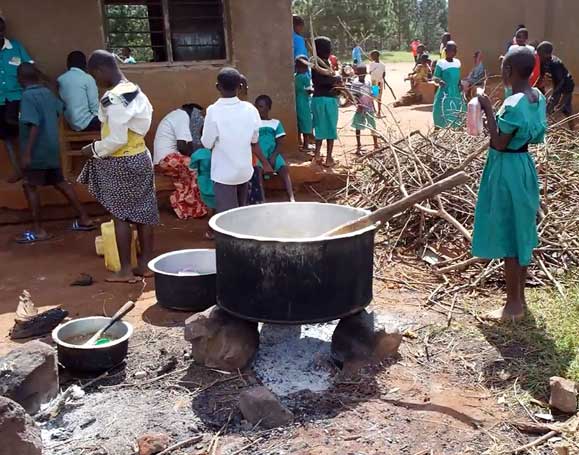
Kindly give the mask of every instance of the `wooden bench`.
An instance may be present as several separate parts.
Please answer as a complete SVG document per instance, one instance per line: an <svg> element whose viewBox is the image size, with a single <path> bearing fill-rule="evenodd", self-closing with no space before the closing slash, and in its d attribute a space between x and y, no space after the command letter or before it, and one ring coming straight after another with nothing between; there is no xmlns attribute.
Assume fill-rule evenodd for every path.
<svg viewBox="0 0 579 455"><path fill-rule="evenodd" d="M72 130L64 118L62 118L60 126L61 160L63 173L66 177L72 176L74 169L74 159L81 156L81 149L85 146L95 141L100 139L100 132L98 131L79 132Z"/></svg>

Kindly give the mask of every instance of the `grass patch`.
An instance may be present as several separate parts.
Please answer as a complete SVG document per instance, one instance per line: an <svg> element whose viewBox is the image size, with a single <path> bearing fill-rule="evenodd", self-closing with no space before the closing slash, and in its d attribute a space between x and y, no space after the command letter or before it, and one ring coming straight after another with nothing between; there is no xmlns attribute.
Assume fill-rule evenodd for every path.
<svg viewBox="0 0 579 455"><path fill-rule="evenodd" d="M505 361L495 365L488 365L486 368L507 370L512 378L518 377L520 386L531 395L544 398L548 397L549 377L559 375L579 382L579 285L571 275L566 281L566 298L561 297L554 289L536 289L528 291L529 315L522 323L515 325L487 325L479 327L487 341L500 351ZM487 378L496 377L496 371L487 371Z"/></svg>
<svg viewBox="0 0 579 455"><path fill-rule="evenodd" d="M384 63L388 64L401 63L414 63L414 59L412 55L409 51L381 51L381 55L380 60ZM344 62L351 63L352 59L351 54L348 54L344 56L340 56L340 61ZM428 54L432 60L437 60L441 57L437 53ZM370 63L369 57L364 63Z"/></svg>

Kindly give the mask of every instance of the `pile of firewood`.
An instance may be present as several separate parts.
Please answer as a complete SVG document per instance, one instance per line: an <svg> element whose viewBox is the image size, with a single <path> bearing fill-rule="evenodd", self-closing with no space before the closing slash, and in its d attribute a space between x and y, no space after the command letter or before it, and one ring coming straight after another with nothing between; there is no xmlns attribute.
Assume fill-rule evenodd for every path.
<svg viewBox="0 0 579 455"><path fill-rule="evenodd" d="M481 289L488 283L502 282L502 261L485 261L471 256L471 239L478 188L486 156L488 137L471 137L462 130L443 129L427 134L416 132L395 141L382 134L385 146L361 157L350 171L345 187L337 192L325 196L328 200L373 210L390 204L422 187L461 170L465 171L471 178L468 184L459 186L422 203L392 219L378 237L376 266L378 271L399 257L411 255L422 259L434 273L431 301L441 301L454 296L457 292ZM550 128L546 144L531 147L531 152L536 160L541 186L541 210L539 214L540 246L536 249L534 260L529 274L531 282L542 285L550 283L563 293L558 277L579 263L579 136L557 125Z"/></svg>

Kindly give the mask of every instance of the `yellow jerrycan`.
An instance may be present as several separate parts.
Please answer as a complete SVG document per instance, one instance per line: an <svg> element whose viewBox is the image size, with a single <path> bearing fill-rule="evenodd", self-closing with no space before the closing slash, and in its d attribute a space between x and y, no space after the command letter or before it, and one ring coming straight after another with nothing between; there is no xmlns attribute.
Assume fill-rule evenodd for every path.
<svg viewBox="0 0 579 455"><path fill-rule="evenodd" d="M101 224L101 235L95 239L95 247L97 255L104 256L106 269L112 272L117 272L121 270L120 261L115 234L114 222L112 220ZM133 231L131 250L131 262L133 267L137 267L138 241L138 235L136 231Z"/></svg>

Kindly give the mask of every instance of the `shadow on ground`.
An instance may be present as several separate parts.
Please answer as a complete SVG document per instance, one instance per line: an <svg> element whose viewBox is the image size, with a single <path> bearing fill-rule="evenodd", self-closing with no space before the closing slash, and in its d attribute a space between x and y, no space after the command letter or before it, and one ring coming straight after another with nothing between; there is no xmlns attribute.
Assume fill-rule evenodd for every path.
<svg viewBox="0 0 579 455"><path fill-rule="evenodd" d="M483 369L485 377L485 385L490 388L499 387L504 387L516 379L519 387L538 399L544 400L548 399L549 377L563 374L572 361L574 356L557 348L554 341L537 322L532 313L528 312L526 318L518 324L482 324L478 327L488 342L496 348L500 355L487 363Z"/></svg>

